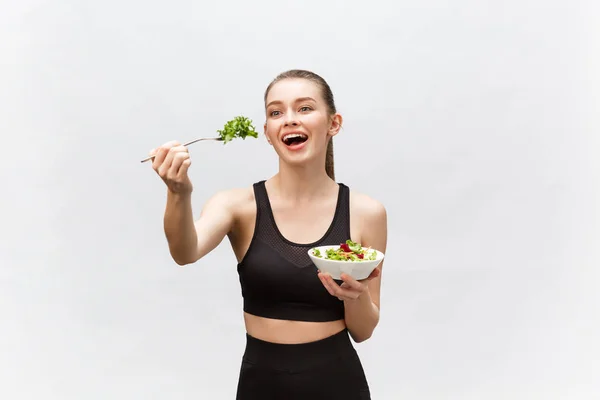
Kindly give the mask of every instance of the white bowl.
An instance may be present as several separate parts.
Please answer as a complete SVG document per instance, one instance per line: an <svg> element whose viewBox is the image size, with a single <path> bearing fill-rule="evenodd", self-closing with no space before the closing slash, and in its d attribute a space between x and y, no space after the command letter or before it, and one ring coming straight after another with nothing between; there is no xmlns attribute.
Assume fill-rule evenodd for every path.
<svg viewBox="0 0 600 400"><path fill-rule="evenodd" d="M331 245L315 247L312 248L308 251L308 255L316 266L321 272L328 273L335 279L341 279L341 274L345 273L357 280L366 279L371 273L381 262L384 258L384 254L378 250L370 249L370 251L376 251L377 255L375 260L348 261L336 260L331 260L317 257L313 255L313 250L317 248L324 257L328 249L339 249L339 244L337 245Z"/></svg>

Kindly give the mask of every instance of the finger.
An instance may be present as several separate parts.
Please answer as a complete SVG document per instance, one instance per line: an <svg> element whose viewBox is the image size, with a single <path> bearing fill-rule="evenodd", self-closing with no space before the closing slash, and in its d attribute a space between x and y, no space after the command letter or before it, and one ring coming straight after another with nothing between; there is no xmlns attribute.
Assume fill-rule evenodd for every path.
<svg viewBox="0 0 600 400"><path fill-rule="evenodd" d="M358 281L353 278L349 275L345 273L344 272L341 276L342 281L349 287L353 289L360 290L362 290L362 284Z"/></svg>
<svg viewBox="0 0 600 400"><path fill-rule="evenodd" d="M160 147L163 147L169 149L173 147L175 147L180 146L180 142L176 140L171 141L167 142Z"/></svg>
<svg viewBox="0 0 600 400"><path fill-rule="evenodd" d="M330 280L331 276L327 274L319 273L319 278L329 293L331 295L337 297L336 289L335 287L331 285Z"/></svg>
<svg viewBox="0 0 600 400"><path fill-rule="evenodd" d="M323 273L319 273L318 276L321 281L323 285L330 295L335 296L337 297L332 289L329 284L324 274Z"/></svg>
<svg viewBox="0 0 600 400"><path fill-rule="evenodd" d="M168 158L168 150L164 149L160 149L158 155L155 159L155 162L158 163L156 170L160 177L166 180L166 176L168 171L170 167L170 161Z"/></svg>
<svg viewBox="0 0 600 400"><path fill-rule="evenodd" d="M165 163L168 163L170 168L174 160L175 156L175 155L183 151L184 151L188 150L184 147L182 146L173 146L168 149L168 152L165 159Z"/></svg>
<svg viewBox="0 0 600 400"><path fill-rule="evenodd" d="M365 290L365 286L351 277L347 276L342 278L343 282L340 286L344 294L352 297L356 297Z"/></svg>
<svg viewBox="0 0 600 400"><path fill-rule="evenodd" d="M163 163L166 156L168 150L162 146L155 150L155 156L152 161L152 166L154 170L158 173L160 168Z"/></svg>
<svg viewBox="0 0 600 400"><path fill-rule="evenodd" d="M326 275L324 278L333 295L341 299L348 299L348 300L357 298L359 293L351 289L348 289L346 284L342 282L342 286L338 285L335 281L330 275Z"/></svg>
<svg viewBox="0 0 600 400"><path fill-rule="evenodd" d="M339 294L336 296L339 300L346 301L350 301L355 300L358 296L354 294L351 295Z"/></svg>
<svg viewBox="0 0 600 400"><path fill-rule="evenodd" d="M178 177L180 179L187 175L188 174L188 170L191 164L191 160L190 158L186 158L182 163L181 167L179 168Z"/></svg>
<svg viewBox="0 0 600 400"><path fill-rule="evenodd" d="M345 287L342 286L339 292L338 291L338 296L340 296L348 300L354 300L358 298L362 292L363 291L359 291Z"/></svg>
<svg viewBox="0 0 600 400"><path fill-rule="evenodd" d="M175 141L171 141L162 145L156 149L154 151L155 156L152 162L153 168L159 173L159 169L163 164L170 148L179 145L179 142Z"/></svg>
<svg viewBox="0 0 600 400"><path fill-rule="evenodd" d="M174 180L178 178L179 169L182 165L183 161L189 158L189 153L181 151L179 152L174 152L172 161L167 174L168 179Z"/></svg>
<svg viewBox="0 0 600 400"><path fill-rule="evenodd" d="M335 290L329 283L329 279L327 279L327 274L325 274L321 273L320 275L319 273L319 279L320 277L321 281L329 293L330 295L335 296Z"/></svg>
<svg viewBox="0 0 600 400"><path fill-rule="evenodd" d="M183 147L184 146L173 146L169 148L168 149L166 155L162 164L160 168L161 168L161 176L166 177L164 178L169 178L169 172L173 163L175 155L179 152L180 152Z"/></svg>
<svg viewBox="0 0 600 400"><path fill-rule="evenodd" d="M346 283L342 283L342 286L338 285L330 274L319 274L320 277L324 285L330 294L335 297L342 301L347 300L349 301L357 299L360 293L360 292L347 288Z"/></svg>

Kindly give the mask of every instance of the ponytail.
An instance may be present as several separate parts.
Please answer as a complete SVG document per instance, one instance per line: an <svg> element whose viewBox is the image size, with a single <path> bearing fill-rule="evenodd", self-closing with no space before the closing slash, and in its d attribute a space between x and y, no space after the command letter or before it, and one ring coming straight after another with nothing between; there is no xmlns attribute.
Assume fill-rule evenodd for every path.
<svg viewBox="0 0 600 400"><path fill-rule="evenodd" d="M325 169L327 174L331 179L335 181L334 163L333 142L333 138L331 138L328 143L326 152Z"/></svg>

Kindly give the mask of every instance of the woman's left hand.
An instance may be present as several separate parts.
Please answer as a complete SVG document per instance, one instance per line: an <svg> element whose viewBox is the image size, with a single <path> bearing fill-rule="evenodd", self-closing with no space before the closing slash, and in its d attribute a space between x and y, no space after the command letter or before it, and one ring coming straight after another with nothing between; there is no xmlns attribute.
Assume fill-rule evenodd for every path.
<svg viewBox="0 0 600 400"><path fill-rule="evenodd" d="M340 300L347 301L357 300L360 296L368 290L368 282L380 275L380 268L375 268L367 278L362 280L356 280L347 274L342 273L340 278L344 282L340 285L338 285L331 276L327 273L318 272L318 276L324 286L331 295L336 297Z"/></svg>

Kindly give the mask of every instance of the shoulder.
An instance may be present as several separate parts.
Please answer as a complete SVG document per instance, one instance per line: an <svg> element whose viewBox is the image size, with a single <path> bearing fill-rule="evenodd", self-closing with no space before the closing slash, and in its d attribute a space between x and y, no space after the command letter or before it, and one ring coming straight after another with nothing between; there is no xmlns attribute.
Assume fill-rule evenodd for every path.
<svg viewBox="0 0 600 400"><path fill-rule="evenodd" d="M217 204L228 209L235 210L254 201L254 191L252 186L247 187L223 189L216 192L208 199L208 203L213 204Z"/></svg>
<svg viewBox="0 0 600 400"><path fill-rule="evenodd" d="M366 194L351 190L350 193L350 214L351 224L356 227L359 241L365 246L371 246L381 251L385 252L387 241L387 211L383 203Z"/></svg>
<svg viewBox="0 0 600 400"><path fill-rule="evenodd" d="M241 215L245 214L252 211L252 207L254 203L254 191L252 187L224 189L219 190L212 194L206 201L200 213L201 218L205 214L218 215L235 220Z"/></svg>
<svg viewBox="0 0 600 400"><path fill-rule="evenodd" d="M351 213L355 216L370 223L377 222L384 222L387 218L387 211L383 203L366 194L354 190L350 190L350 203Z"/></svg>

